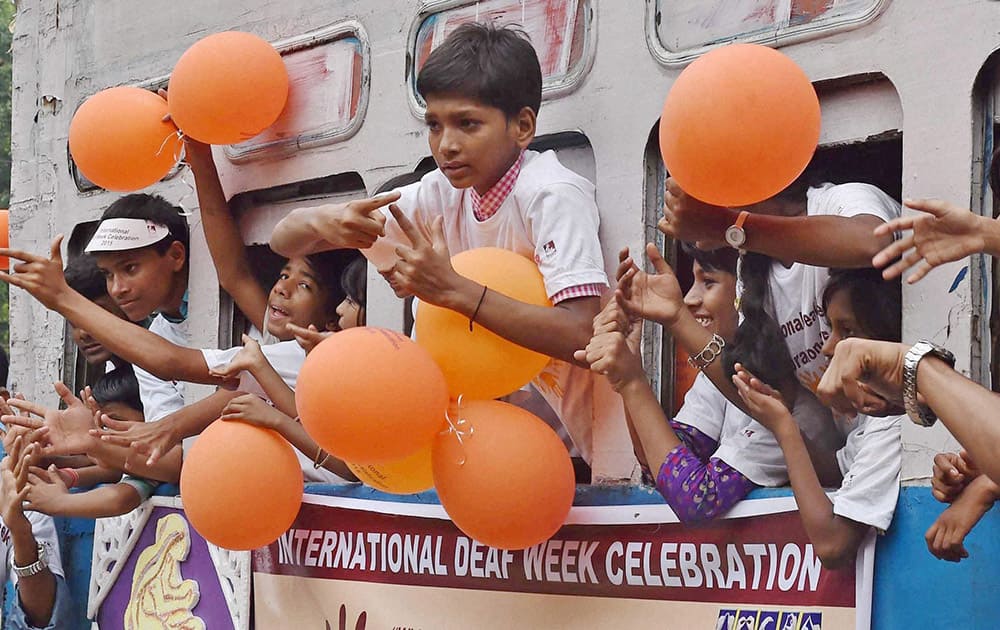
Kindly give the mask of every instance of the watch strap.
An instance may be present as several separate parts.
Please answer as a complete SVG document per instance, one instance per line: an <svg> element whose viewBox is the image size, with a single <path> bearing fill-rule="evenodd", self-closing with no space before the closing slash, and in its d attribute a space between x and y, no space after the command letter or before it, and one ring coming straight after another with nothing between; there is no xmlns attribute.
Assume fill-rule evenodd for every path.
<svg viewBox="0 0 1000 630"><path fill-rule="evenodd" d="M903 365L903 403L907 414L914 423L927 427L931 426L937 421L937 416L927 405L919 403L917 396L917 370L922 359L929 354L936 356L953 367L955 363L955 357L951 352L927 340L920 340L909 349L904 356Z"/></svg>

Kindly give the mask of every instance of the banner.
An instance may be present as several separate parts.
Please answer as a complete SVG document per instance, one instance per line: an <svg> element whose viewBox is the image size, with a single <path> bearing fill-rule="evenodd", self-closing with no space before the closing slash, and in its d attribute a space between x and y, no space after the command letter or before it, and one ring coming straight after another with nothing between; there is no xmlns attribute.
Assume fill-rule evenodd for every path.
<svg viewBox="0 0 1000 630"><path fill-rule="evenodd" d="M254 552L252 560L256 627L427 630L442 628L616 628L649 627L769 630L868 629L870 619L874 538L867 537L853 566L837 571L823 569L804 531L792 497L744 500L723 519L695 527L681 524L665 504L573 507L566 525L550 541L523 551L498 550L473 541L453 525L440 506L307 495L293 528L271 545Z"/></svg>

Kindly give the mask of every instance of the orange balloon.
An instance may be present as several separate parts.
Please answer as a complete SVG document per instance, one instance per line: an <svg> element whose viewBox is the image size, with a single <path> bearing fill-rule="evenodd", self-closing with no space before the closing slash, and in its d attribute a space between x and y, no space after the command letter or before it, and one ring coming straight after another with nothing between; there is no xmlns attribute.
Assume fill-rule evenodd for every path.
<svg viewBox="0 0 1000 630"><path fill-rule="evenodd" d="M411 494L426 491L433 487L433 476L431 460L431 443L414 454L400 460L381 464L372 464L362 465L347 463L348 468L365 484L383 492L395 494Z"/></svg>
<svg viewBox="0 0 1000 630"><path fill-rule="evenodd" d="M449 412L457 432L444 432L435 439L432 455L435 486L441 503L458 528L479 542L502 549L523 549L547 540L562 526L572 504L575 490L575 477L570 457L561 440L551 428L534 415L513 405L497 401L468 401Z"/></svg>
<svg viewBox="0 0 1000 630"><path fill-rule="evenodd" d="M470 332L468 317L451 310L420 301L415 321L417 342L428 350L445 375L452 398L477 399L492 399L512 393L530 381L545 367L550 358L509 341L479 325L474 324ZM537 267L531 260L508 250L489 247L467 250L452 257L452 265L458 273L490 289L522 302L540 306L550 306L542 277Z"/></svg>
<svg viewBox="0 0 1000 630"><path fill-rule="evenodd" d="M241 142L257 135L276 121L286 104L289 85L287 70L280 55L270 43L251 33L230 31L211 35L195 43L181 56L171 75L168 88L170 113L175 123L188 135L204 143L224 145Z"/></svg>
<svg viewBox="0 0 1000 630"><path fill-rule="evenodd" d="M184 459L180 481L182 503L189 521L205 539L220 547L233 550L251 550L271 543L290 527L299 510L303 494L303 478L301 468L292 446L276 432L236 421L215 421L198 437Z"/></svg>
<svg viewBox="0 0 1000 630"><path fill-rule="evenodd" d="M821 121L819 100L808 77L789 57L769 47L752 44L731 44L711 51L692 63L680 74L668 93L659 126L661 152L668 171L684 191L702 201L721 206L744 206L770 198L791 184L807 166L817 146Z"/></svg>
<svg viewBox="0 0 1000 630"><path fill-rule="evenodd" d="M9 248L9 211L3 208L0 212L0 248ZM9 269L9 258L4 256L0 256L0 269Z"/></svg>
<svg viewBox="0 0 1000 630"><path fill-rule="evenodd" d="M309 353L299 373L295 394L297 407L303 426L319 445L333 455L345 461L360 465L392 462L411 455L428 445L444 425L448 399L447 388L440 370L426 351L408 338L394 331L372 327L358 327L339 332L323 341Z"/></svg>
<svg viewBox="0 0 1000 630"><path fill-rule="evenodd" d="M74 114L69 130L69 149L75 163L82 174L93 183L107 190L124 192L137 190L158 182L175 166L182 152L182 142L177 134L177 127L171 122L162 120L167 113L167 102L155 93L136 87L115 87L101 91L87 99Z"/></svg>

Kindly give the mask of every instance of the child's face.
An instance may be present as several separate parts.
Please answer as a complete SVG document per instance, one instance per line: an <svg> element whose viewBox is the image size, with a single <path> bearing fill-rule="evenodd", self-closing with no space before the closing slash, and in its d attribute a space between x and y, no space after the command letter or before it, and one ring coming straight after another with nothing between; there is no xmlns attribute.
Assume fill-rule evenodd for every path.
<svg viewBox="0 0 1000 630"><path fill-rule="evenodd" d="M77 327L71 327L72 337L88 364L100 365L105 363L112 358L112 353L108 350L85 330ZM120 318L125 319L125 315L113 300L108 296L102 296L92 301L96 304Z"/></svg>
<svg viewBox="0 0 1000 630"><path fill-rule="evenodd" d="M325 311L327 291L305 258L297 257L288 260L271 290L268 301L267 325L269 333L281 340L290 340L295 337L287 330L288 322L303 327L314 325L321 330L325 329L330 319Z"/></svg>
<svg viewBox="0 0 1000 630"><path fill-rule="evenodd" d="M826 310L826 316L830 325L831 331L830 335L823 345L822 352L827 358L832 358L837 344L843 339L854 337L866 338L854 314L847 291L841 290L833 293L830 297Z"/></svg>
<svg viewBox="0 0 1000 630"><path fill-rule="evenodd" d="M704 269L696 260L693 264L694 283L684 298L685 305L702 326L728 340L734 336L738 326L738 315L734 304L735 298L735 275L724 271Z"/></svg>
<svg viewBox="0 0 1000 630"><path fill-rule="evenodd" d="M480 194L487 192L506 172L522 150L527 147L534 135L534 113L527 107L514 119L509 120L503 111L467 97L444 95L429 95L426 100L427 105L425 120L428 127L428 141L433 156L440 170L456 188L473 188Z"/></svg>
<svg viewBox="0 0 1000 630"><path fill-rule="evenodd" d="M113 419L126 422L144 422L144 417L143 413L121 402L107 402L101 406L101 412L108 415Z"/></svg>
<svg viewBox="0 0 1000 630"><path fill-rule="evenodd" d="M363 318L363 311L360 305L350 297L346 297L336 308L336 312L339 318L337 326L339 330L344 330L365 325Z"/></svg>
<svg viewBox="0 0 1000 630"><path fill-rule="evenodd" d="M106 280L108 293L128 319L134 322L140 321L165 306L172 295L177 274L183 270L185 253L183 245L175 241L163 255L151 247L113 252L103 252L95 254L96 263Z"/></svg>

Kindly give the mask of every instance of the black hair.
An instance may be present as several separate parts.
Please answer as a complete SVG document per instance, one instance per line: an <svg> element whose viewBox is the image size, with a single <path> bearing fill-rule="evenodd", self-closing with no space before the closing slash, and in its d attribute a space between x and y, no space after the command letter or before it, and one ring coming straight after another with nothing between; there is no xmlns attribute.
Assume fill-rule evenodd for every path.
<svg viewBox="0 0 1000 630"><path fill-rule="evenodd" d="M681 249L685 254L696 262L704 269L710 271L719 271L735 275L739 256L737 250L729 247L720 248L712 250L704 250L697 248L694 244L686 242L680 242Z"/></svg>
<svg viewBox="0 0 1000 630"><path fill-rule="evenodd" d="M892 281L884 281L880 270L869 268L860 269L831 269L829 278L822 296L822 304L825 312L833 296L839 291L846 291L855 318L860 328L859 333L866 338L884 341L899 342L901 338L901 281L898 277Z"/></svg>
<svg viewBox="0 0 1000 630"><path fill-rule="evenodd" d="M341 286L346 297L358 305L359 309L358 323L362 325L365 320L367 277L367 261L363 258L358 258L350 263L344 270L341 276Z"/></svg>
<svg viewBox="0 0 1000 630"><path fill-rule="evenodd" d="M723 352L723 365L726 373L733 375L735 362L741 363L758 378L779 390L795 379L795 367L778 323L767 311L766 307L770 299L769 276L773 258L757 253L746 253L741 256L740 278L743 284L743 291L740 297L739 308L743 318L732 341L728 342Z"/></svg>
<svg viewBox="0 0 1000 630"><path fill-rule="evenodd" d="M2 347L0 347L0 388L5 388L7 384L9 375L9 358L6 350Z"/></svg>
<svg viewBox="0 0 1000 630"><path fill-rule="evenodd" d="M536 52L524 32L515 28L498 26L492 23L467 23L460 26L447 37L443 43L432 51L419 73L416 84L417 91L425 100L431 95L455 95L472 99L503 111L508 119L516 117L524 107L530 107L537 115L541 103L542 79L540 66Z"/></svg>
<svg viewBox="0 0 1000 630"><path fill-rule="evenodd" d="M120 218L130 218L147 220L164 225L169 229L169 236L150 246L162 255L167 251L174 241L180 242L185 248L185 261L188 257L189 247L189 230L187 222L180 207L172 205L160 196L141 193L136 193L123 196L110 205L103 213L101 219Z"/></svg>
<svg viewBox="0 0 1000 630"><path fill-rule="evenodd" d="M131 365L126 364L102 375L91 387L92 395L99 405L104 405L110 403L121 403L139 412L144 412L139 391L139 385Z"/></svg>
<svg viewBox="0 0 1000 630"><path fill-rule="evenodd" d="M336 320L336 309L344 297L341 281L343 270L353 262L359 259L364 260L358 250L350 250L344 249L319 252L305 256L305 260L316 275L321 286L325 293L323 312L330 321Z"/></svg>
<svg viewBox="0 0 1000 630"><path fill-rule="evenodd" d="M93 256L89 254L82 254L70 258L64 272L66 281L70 288L92 301L108 296L106 279L99 269Z"/></svg>

